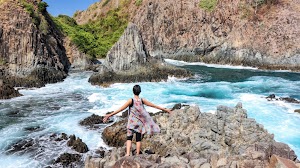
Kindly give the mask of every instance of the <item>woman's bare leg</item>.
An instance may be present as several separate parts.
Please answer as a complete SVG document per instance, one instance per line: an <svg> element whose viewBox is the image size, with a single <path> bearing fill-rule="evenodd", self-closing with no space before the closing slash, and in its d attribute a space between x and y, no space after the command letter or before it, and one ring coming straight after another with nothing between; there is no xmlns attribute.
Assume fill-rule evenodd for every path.
<svg viewBox="0 0 300 168"><path fill-rule="evenodd" d="M127 140L126 145L126 155L124 156L130 156L131 147L132 141L131 140Z"/></svg>
<svg viewBox="0 0 300 168"><path fill-rule="evenodd" d="M137 142L136 143L136 153L137 151L136 155L139 155L141 147L141 141Z"/></svg>

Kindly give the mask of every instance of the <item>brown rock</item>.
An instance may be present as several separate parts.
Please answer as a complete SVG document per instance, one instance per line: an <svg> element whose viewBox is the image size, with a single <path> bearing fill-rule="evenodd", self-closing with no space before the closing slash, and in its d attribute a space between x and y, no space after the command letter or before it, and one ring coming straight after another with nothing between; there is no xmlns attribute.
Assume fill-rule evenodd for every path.
<svg viewBox="0 0 300 168"><path fill-rule="evenodd" d="M142 38L146 49L152 57L166 57L179 59L189 61L198 61L210 63L228 64L254 66L262 68L273 69L288 69L299 70L299 66L300 56L298 50L300 47L300 39L296 37L300 36L300 17L298 13L299 4L297 0L273 1L269 1L257 7L254 1L238 0L233 2L228 0L223 1L219 1L213 11L209 12L199 6L199 0L167 0L163 1L155 0L143 0L141 5L136 5L135 1L123 4L119 0L102 1L93 5L86 11L78 12L75 18L79 23L84 23L88 22L88 18L92 20L96 20L98 15L103 15L111 9L120 8L122 12L129 14L129 21L136 24L141 33Z"/></svg>
<svg viewBox="0 0 300 168"><path fill-rule="evenodd" d="M12 86L19 86L40 87L47 83L52 83L62 81L67 75L68 70L70 66L70 63L66 55L62 40L63 35L56 27L50 16L47 12L38 10L38 5L41 1L39 0L35 1L31 0L27 1L28 5L32 6L32 11L25 10L25 1L6 0L0 4L0 61L0 65L3 69L3 73L0 75L0 79L7 79Z"/></svg>
<svg viewBox="0 0 300 168"><path fill-rule="evenodd" d="M280 157L276 155L272 155L271 160L270 158L270 163L269 167L272 168L298 168L295 163L290 160Z"/></svg>

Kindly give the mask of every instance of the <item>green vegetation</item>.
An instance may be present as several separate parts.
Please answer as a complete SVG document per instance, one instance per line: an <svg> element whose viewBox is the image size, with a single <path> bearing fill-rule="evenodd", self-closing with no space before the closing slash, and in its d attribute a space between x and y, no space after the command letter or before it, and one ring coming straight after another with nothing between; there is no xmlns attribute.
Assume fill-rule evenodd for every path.
<svg viewBox="0 0 300 168"><path fill-rule="evenodd" d="M5 62L4 58L0 58L0 66L2 66L6 64L6 60Z"/></svg>
<svg viewBox="0 0 300 168"><path fill-rule="evenodd" d="M49 5L45 2L42 1L38 3L38 11L42 13L45 13L48 6Z"/></svg>
<svg viewBox="0 0 300 168"><path fill-rule="evenodd" d="M127 15L122 14L119 9L115 9L108 12L105 16L101 17L96 21L92 21L84 25L78 25L74 19L64 15L60 15L53 19L59 28L64 32L79 49L81 51L87 54L92 58L101 58L105 57L107 53L116 41L117 42L120 37L123 33L128 23L127 19Z"/></svg>
<svg viewBox="0 0 300 168"><path fill-rule="evenodd" d="M201 8L207 11L212 12L215 8L218 2L218 0L201 0L199 4L200 8Z"/></svg>
<svg viewBox="0 0 300 168"><path fill-rule="evenodd" d="M138 7L139 6L142 4L142 0L136 0L135 3Z"/></svg>
<svg viewBox="0 0 300 168"><path fill-rule="evenodd" d="M38 6L37 11L35 10L34 5L30 3L25 0L20 0L21 3L24 8L29 14L32 19L33 22L39 29L43 34L47 34L48 32L48 23L46 19L42 14L44 14L48 11L45 9L49 6L48 5L47 3L42 1L38 3Z"/></svg>

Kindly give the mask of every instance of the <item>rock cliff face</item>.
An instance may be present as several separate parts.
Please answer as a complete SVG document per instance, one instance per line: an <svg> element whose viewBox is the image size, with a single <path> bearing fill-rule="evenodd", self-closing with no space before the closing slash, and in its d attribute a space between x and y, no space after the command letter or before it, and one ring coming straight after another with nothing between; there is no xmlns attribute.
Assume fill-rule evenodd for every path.
<svg viewBox="0 0 300 168"><path fill-rule="evenodd" d="M92 84L98 85L107 86L113 83L117 83L124 82L128 83L131 82L159 82L163 80L167 80L169 76L182 77L190 77L191 73L184 69L179 68L170 66L163 63L161 59L154 58L149 55L145 47L139 30L136 25L130 23L125 31L119 40L112 48L108 53L105 60L103 65L99 68L99 72L92 75L89 80Z"/></svg>
<svg viewBox="0 0 300 168"><path fill-rule="evenodd" d="M292 149L286 144L276 142L273 135L269 134L264 128L253 119L247 117L247 112L242 107L240 102L235 108L231 108L224 106L219 106L215 114L205 113L201 113L198 107L188 106L178 110L174 110L172 115L165 113L159 113L154 116L154 120L160 125L161 133L151 136L144 137L142 144L143 151L147 154L151 150L154 155L150 155L144 154L139 157L134 157L124 158L125 153L126 131L126 120L123 120L105 129L103 133L104 140L108 145L118 147L109 152L105 152L104 158L87 158L86 163L86 168L91 168L96 165L100 167L126 167L130 167L130 165L145 167L200 167L204 166L209 167L268 167L271 155L276 155L291 160L296 162L297 157Z"/></svg>
<svg viewBox="0 0 300 168"><path fill-rule="evenodd" d="M130 21L137 25L141 33L145 47L151 56L180 59L188 61L200 61L211 63L253 66L270 69L286 69L299 70L300 66L300 39L298 38L300 34L300 16L299 14L300 4L298 0L269 1L275 3L261 4L256 9L254 1L244 0L233 1L225 0L219 1L212 12L207 11L199 7L199 0L142 0L141 5L137 5L136 0L130 0L125 2L118 0L109 0L102 3L97 3L87 11L79 13L75 18L80 23L85 23L82 19L92 15L103 14L108 6L112 8L120 7L122 3L125 3L123 12L127 12L130 16ZM97 13L96 11L102 11Z"/></svg>
<svg viewBox="0 0 300 168"><path fill-rule="evenodd" d="M39 0L29 0L25 1L21 0L4 0L0 5L0 66L2 67L1 78L2 78L15 86L30 86L28 87L36 86L40 87L47 83L57 82L63 80L67 75L68 70L70 66L70 63L66 55L64 45L63 47L62 35L53 22L45 9L38 7L42 2Z"/></svg>
<svg viewBox="0 0 300 168"><path fill-rule="evenodd" d="M148 62L149 60L149 56L147 52L144 47L143 41L139 31L136 25L130 23L125 31L118 41L111 49L108 53L106 57L106 61L105 63L109 69L113 70L114 71L121 71L125 70L134 69L139 66L146 64L148 58Z"/></svg>

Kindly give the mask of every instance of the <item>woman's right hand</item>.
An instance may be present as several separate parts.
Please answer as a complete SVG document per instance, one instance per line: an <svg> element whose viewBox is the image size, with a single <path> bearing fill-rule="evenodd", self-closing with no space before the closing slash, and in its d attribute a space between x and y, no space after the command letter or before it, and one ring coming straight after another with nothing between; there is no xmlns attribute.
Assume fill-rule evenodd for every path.
<svg viewBox="0 0 300 168"><path fill-rule="evenodd" d="M103 119L103 123L106 123L108 120L110 116L111 118L110 114L107 114Z"/></svg>

